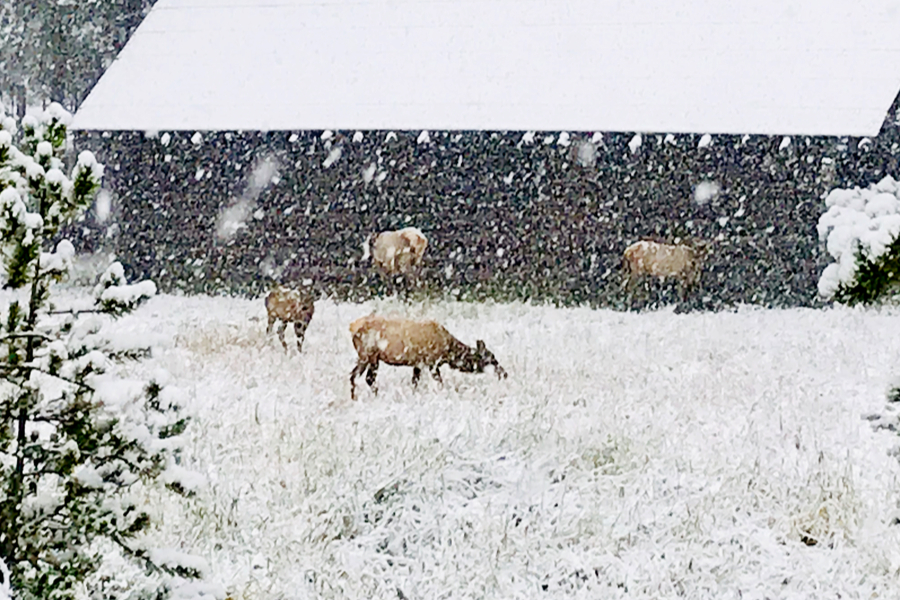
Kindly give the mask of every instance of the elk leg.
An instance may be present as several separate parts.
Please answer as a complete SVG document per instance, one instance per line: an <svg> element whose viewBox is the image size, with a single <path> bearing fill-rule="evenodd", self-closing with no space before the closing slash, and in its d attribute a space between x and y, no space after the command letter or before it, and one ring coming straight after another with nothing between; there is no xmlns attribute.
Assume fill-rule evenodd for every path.
<svg viewBox="0 0 900 600"><path fill-rule="evenodd" d="M272 330L274 324L277 319L277 317L271 315L269 316L268 317L268 323L266 331L267 336L271 334Z"/></svg>
<svg viewBox="0 0 900 600"><path fill-rule="evenodd" d="M687 300L689 293L693 291L695 281L693 273L688 273L685 277L681 278L681 299L684 304Z"/></svg>
<svg viewBox="0 0 900 600"><path fill-rule="evenodd" d="M417 288L415 275L411 267L403 276L403 280L404 292L406 299L412 298L413 294Z"/></svg>
<svg viewBox="0 0 900 600"><path fill-rule="evenodd" d="M378 364L377 360L373 363L369 363L368 368L366 374L366 382L375 394L377 394L377 387L375 386L375 382L377 374Z"/></svg>
<svg viewBox="0 0 900 600"><path fill-rule="evenodd" d="M637 283L637 277L634 273L630 273L626 275L625 284L625 290L627 299L629 304L634 305L634 293L635 287Z"/></svg>
<svg viewBox="0 0 900 600"><path fill-rule="evenodd" d="M285 339L285 331L287 324L287 322L282 321L279 325L277 333L279 338L284 348L287 352L287 345Z"/></svg>
<svg viewBox="0 0 900 600"><path fill-rule="evenodd" d="M415 366L413 371L412 384L415 387L417 387L418 382L421 375L421 368L417 366Z"/></svg>
<svg viewBox="0 0 900 600"><path fill-rule="evenodd" d="M381 281L383 288L383 294L390 295L393 293L393 277L390 272L384 270L380 271Z"/></svg>
<svg viewBox="0 0 900 600"><path fill-rule="evenodd" d="M351 399L356 401L356 392L355 379L365 371L367 367L369 362L360 360L357 364L352 371L350 375L351 391Z"/></svg>
<svg viewBox="0 0 900 600"><path fill-rule="evenodd" d="M297 344L298 352L302 352L302 345L304 340L305 332L307 328L307 324L302 322L295 322L293 326Z"/></svg>
<svg viewBox="0 0 900 600"><path fill-rule="evenodd" d="M689 291L692 292L696 291L700 291L700 283L701 273L699 269L695 269L691 274L690 278L688 282Z"/></svg>
<svg viewBox="0 0 900 600"><path fill-rule="evenodd" d="M443 385L443 381L440 372L440 365L435 365L431 371L432 376L442 387Z"/></svg>

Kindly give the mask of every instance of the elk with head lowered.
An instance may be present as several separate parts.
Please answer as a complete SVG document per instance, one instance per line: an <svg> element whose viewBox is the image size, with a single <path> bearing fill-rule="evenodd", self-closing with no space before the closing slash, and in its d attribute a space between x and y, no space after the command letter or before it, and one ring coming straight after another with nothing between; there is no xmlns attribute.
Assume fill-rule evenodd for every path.
<svg viewBox="0 0 900 600"><path fill-rule="evenodd" d="M416 227L407 227L394 231L386 231L376 234L370 234L366 240L363 249L363 260L371 258L378 269L384 277L394 283L399 276L405 279L417 277L428 245L428 241L424 234Z"/></svg>
<svg viewBox="0 0 900 600"><path fill-rule="evenodd" d="M370 315L354 320L349 327L358 357L358 361L350 376L352 400L356 398L355 379L365 371L367 384L374 390L379 362L397 366L413 366L413 386L417 384L423 368L429 369L434 379L442 383L440 368L443 364L449 364L452 368L469 373L483 373L488 366L492 366L498 378L506 378L507 374L499 364L493 353L487 349L482 339L477 341L474 349L451 335L447 329L433 320L418 321L401 318Z"/></svg>
<svg viewBox="0 0 900 600"><path fill-rule="evenodd" d="M628 246L624 252L622 265L625 275L628 292L631 293L638 282L648 277L655 277L661 279L676 279L680 286L682 301L686 298L687 293L698 283L702 267L703 254L707 244L696 241L697 249L682 243L667 244L646 240L641 240Z"/></svg>

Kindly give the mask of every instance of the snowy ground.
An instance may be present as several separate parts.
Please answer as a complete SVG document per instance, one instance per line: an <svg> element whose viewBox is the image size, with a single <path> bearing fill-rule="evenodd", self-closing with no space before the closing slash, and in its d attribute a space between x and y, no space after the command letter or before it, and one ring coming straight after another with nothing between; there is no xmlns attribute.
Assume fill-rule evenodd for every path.
<svg viewBox="0 0 900 600"><path fill-rule="evenodd" d="M161 296L115 325L168 339L140 369L166 368L190 394L194 414L190 461L211 483L195 500L155 506L163 520L158 542L203 554L233 599L368 598L888 598L900 589L900 525L894 525L900 492L900 463L888 453L900 440L894 433L874 430L862 415L885 412L885 388L900 368L900 311L744 309L730 313L677 315L668 310L634 315L601 310L451 303L413 306L408 312L436 317L466 343L482 337L511 375L505 380L444 370L444 389L426 376L417 391L410 386L411 369L382 366L377 397L362 383L359 401L350 402L348 375L356 361L346 324L373 309L402 310L396 303L353 305L319 301L302 356L265 337L263 300Z"/></svg>

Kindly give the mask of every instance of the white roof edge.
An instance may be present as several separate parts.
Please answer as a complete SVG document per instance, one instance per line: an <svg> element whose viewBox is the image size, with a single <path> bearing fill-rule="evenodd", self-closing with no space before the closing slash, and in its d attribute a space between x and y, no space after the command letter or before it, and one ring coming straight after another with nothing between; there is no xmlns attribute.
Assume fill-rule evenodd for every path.
<svg viewBox="0 0 900 600"><path fill-rule="evenodd" d="M350 10L343 0L159 0L74 116L72 130L267 131L317 130L574 131L853 136L877 136L900 87L900 13L890 0L860 0L852 5L836 0L757 0L751 7L714 0L647 0L639 4L597 0L568 0L562 9L557 0L456 0L450 3L415 0L358 0Z"/></svg>

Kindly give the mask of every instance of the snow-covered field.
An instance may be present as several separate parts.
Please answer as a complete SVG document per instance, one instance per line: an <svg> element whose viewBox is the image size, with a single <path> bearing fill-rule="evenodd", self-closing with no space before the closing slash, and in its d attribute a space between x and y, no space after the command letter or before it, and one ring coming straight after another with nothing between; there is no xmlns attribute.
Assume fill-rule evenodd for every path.
<svg viewBox="0 0 900 600"><path fill-rule="evenodd" d="M319 301L301 356L266 337L263 300L160 296L114 326L154 335L160 346L138 369L148 373L163 366L189 394L193 414L189 464L206 475L209 483L195 499L155 505L162 522L156 541L203 555L233 599L402 598L889 598L900 589L900 525L893 525L900 496L900 463L888 453L900 440L894 432L874 431L863 415L886 412L885 391L891 376L900 374L900 310L743 310L718 314L626 313L599 310L439 302L406 307L389 300L361 305ZM347 323L375 308L437 318L466 343L482 337L510 374L506 381L444 369L444 388L425 375L417 391L410 385L411 369L381 366L377 397L361 382L359 401L349 401L349 373L356 362Z"/></svg>

